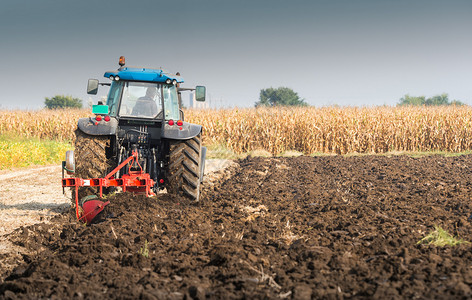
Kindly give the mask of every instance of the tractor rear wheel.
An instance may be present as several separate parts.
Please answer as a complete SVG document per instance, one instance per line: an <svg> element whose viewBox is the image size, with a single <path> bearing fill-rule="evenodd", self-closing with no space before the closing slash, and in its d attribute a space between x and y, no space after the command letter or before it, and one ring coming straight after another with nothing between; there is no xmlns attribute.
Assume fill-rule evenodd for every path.
<svg viewBox="0 0 472 300"><path fill-rule="evenodd" d="M170 141L170 150L169 157L168 174L166 188L169 193L181 195L195 202L199 201L201 185L201 155L202 153L201 138L200 134L188 140L176 140Z"/></svg>
<svg viewBox="0 0 472 300"><path fill-rule="evenodd" d="M74 154L75 158L75 165L76 167L74 176L85 179L104 177L115 165L115 164L112 160L108 159L106 154L107 150L110 146L110 136L93 136L86 134L79 129L76 129L75 133L76 137ZM97 194L97 187L80 187L78 191L79 200L88 195ZM75 190L72 188L72 199L75 204Z"/></svg>

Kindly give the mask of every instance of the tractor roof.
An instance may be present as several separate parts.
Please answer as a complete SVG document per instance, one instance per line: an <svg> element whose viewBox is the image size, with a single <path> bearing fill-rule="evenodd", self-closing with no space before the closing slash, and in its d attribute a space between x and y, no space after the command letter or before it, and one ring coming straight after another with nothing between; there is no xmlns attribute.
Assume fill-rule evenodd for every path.
<svg viewBox="0 0 472 300"><path fill-rule="evenodd" d="M169 78L172 82L174 79L178 83L184 82L183 78L177 75L174 75L167 73L160 69L137 68L127 67L123 67L115 71L111 71L105 72L104 77L109 78L111 76L115 77L118 76L120 80L141 81L165 83Z"/></svg>

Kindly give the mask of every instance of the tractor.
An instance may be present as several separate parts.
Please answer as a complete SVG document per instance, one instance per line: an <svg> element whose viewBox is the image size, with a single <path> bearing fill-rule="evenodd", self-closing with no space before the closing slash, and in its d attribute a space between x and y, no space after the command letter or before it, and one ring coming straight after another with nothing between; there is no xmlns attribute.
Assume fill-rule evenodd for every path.
<svg viewBox="0 0 472 300"><path fill-rule="evenodd" d="M66 152L66 159L63 163L63 172L62 187L73 187L72 197L76 205L77 217L88 223L109 203L98 200L95 194L103 195L120 189L150 196L165 188L170 193L183 196L192 201L199 201L201 186L203 178L206 150L201 141L202 126L185 122L182 109L181 92L186 91L194 91L195 101L205 101L205 87L185 88L179 86L184 81L178 72L174 75L159 69L129 67L125 66L125 59L122 55L119 60L119 70L109 71L103 75L111 82L100 82L96 79L88 79L87 94L96 95L100 86L110 86L106 102L100 101L92 109L93 117L79 119L76 131L75 150ZM64 170L69 176L64 177Z"/></svg>

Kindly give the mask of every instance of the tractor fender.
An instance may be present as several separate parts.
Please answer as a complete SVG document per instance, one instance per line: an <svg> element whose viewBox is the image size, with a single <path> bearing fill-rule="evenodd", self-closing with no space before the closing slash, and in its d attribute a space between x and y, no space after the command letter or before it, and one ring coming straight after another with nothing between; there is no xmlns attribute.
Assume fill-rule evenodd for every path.
<svg viewBox="0 0 472 300"><path fill-rule="evenodd" d="M81 118L78 122L78 128L85 133L89 135L97 136L106 135L115 135L118 124L118 121L114 118L112 118L107 122L103 120L98 122L92 118Z"/></svg>
<svg viewBox="0 0 472 300"><path fill-rule="evenodd" d="M164 138L178 140L186 140L192 138L196 136L201 132L203 126L185 122L184 121L182 126L172 125L167 124L167 123L162 127L162 131L161 136Z"/></svg>

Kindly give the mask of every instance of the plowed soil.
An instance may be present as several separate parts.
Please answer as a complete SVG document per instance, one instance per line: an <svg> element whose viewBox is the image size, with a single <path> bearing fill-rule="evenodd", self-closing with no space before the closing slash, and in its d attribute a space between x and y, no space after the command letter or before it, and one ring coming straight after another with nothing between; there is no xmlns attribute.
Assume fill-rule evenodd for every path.
<svg viewBox="0 0 472 300"><path fill-rule="evenodd" d="M471 205L472 185L472 156L445 157L437 156L414 158L403 156L386 157L376 156L348 157L332 156L327 157L267 158L248 158L239 162L239 167L230 168L218 181L206 185L201 203L189 203L178 197L162 194L156 199L123 194L113 196L101 222L86 227L76 221L72 210L55 218L49 223L20 228L8 237L13 243L30 251L16 269L2 276L0 298L107 299L242 299L378 298L463 299L472 297L472 244L441 247L416 243L438 225L459 238L472 241Z"/></svg>

